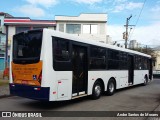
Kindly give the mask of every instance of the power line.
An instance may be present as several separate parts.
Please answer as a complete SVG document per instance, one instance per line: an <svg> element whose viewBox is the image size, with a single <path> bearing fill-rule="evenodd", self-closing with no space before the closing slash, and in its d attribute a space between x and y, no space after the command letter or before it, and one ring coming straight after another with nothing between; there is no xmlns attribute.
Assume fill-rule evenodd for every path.
<svg viewBox="0 0 160 120"><path fill-rule="evenodd" d="M135 27L134 27L132 32L131 33L129 37L130 39L132 37L133 33L134 32L136 27L141 15L145 4L147 0L144 0L144 2L140 12L136 22Z"/></svg>

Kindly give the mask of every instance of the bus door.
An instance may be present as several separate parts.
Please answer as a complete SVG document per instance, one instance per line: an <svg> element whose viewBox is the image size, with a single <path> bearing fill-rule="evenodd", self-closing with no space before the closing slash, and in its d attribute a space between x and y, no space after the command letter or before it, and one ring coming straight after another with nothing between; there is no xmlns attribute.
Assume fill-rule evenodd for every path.
<svg viewBox="0 0 160 120"><path fill-rule="evenodd" d="M129 85L133 84L134 80L133 82L134 78L134 57L132 55L128 55L128 81Z"/></svg>
<svg viewBox="0 0 160 120"><path fill-rule="evenodd" d="M77 45L73 45L72 48L72 68L73 72L72 79L72 97L78 96L82 95L87 94L87 87L88 73L88 69L87 54L87 47L85 47Z"/></svg>
<svg viewBox="0 0 160 120"><path fill-rule="evenodd" d="M149 59L149 79L151 80L152 79L153 71L153 60L151 59Z"/></svg>

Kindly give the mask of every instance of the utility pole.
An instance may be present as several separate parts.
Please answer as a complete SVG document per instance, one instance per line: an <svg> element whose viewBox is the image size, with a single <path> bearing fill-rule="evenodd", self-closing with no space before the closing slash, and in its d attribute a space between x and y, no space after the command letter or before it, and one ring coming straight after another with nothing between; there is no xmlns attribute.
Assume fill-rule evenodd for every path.
<svg viewBox="0 0 160 120"><path fill-rule="evenodd" d="M126 28L126 32L122 34L125 34L125 37L123 37L125 40L125 48L127 48L128 35L128 26L136 26L134 25L129 25L129 20L131 19L132 15L129 15L131 16L127 18L126 21L126 25L124 25Z"/></svg>
<svg viewBox="0 0 160 120"><path fill-rule="evenodd" d="M8 66L8 26L6 26L6 39L5 52L5 68L9 67Z"/></svg>

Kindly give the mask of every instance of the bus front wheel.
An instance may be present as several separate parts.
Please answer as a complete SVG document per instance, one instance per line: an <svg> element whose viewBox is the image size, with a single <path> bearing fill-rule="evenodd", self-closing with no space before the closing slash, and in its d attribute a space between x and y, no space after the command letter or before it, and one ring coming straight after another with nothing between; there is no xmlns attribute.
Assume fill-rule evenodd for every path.
<svg viewBox="0 0 160 120"><path fill-rule="evenodd" d="M114 94L116 89L115 84L115 83L114 79L110 79L108 83L107 90L107 95L111 96L112 95Z"/></svg>
<svg viewBox="0 0 160 120"><path fill-rule="evenodd" d="M94 84L92 91L92 99L95 99L93 100L98 99L99 99L101 95L102 91L102 86L100 82L98 81L97 80Z"/></svg>

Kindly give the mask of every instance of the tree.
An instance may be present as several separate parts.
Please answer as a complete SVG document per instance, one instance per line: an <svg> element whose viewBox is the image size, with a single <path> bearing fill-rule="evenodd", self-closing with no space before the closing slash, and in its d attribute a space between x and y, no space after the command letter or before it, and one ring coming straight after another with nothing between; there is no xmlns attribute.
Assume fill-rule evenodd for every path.
<svg viewBox="0 0 160 120"><path fill-rule="evenodd" d="M159 53L152 48L148 47L142 47L138 48L129 48L132 50L136 51L150 55L151 55L152 59L155 60L156 60L157 57L160 56Z"/></svg>

